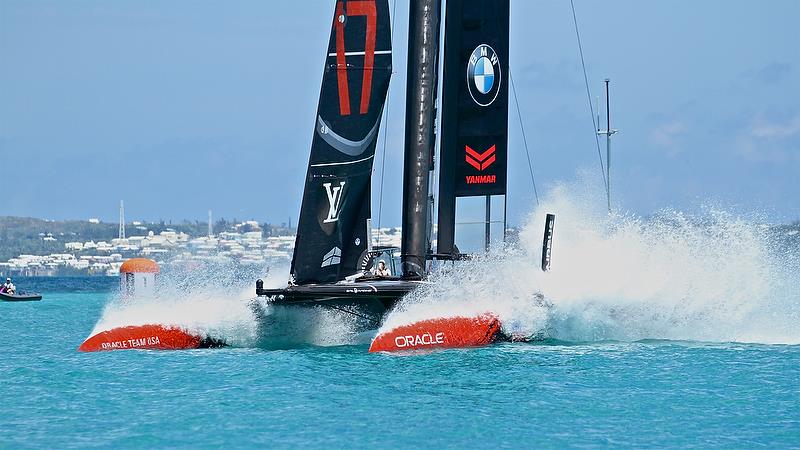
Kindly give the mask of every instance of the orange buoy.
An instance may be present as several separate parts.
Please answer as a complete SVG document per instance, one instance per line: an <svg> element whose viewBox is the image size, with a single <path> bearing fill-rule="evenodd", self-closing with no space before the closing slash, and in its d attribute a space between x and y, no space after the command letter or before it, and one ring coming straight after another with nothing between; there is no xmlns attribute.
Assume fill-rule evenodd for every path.
<svg viewBox="0 0 800 450"><path fill-rule="evenodd" d="M436 348L454 348L482 346L490 344L496 340L501 328L499 319L493 313L486 313L476 317L463 317L441 318L425 320L408 325L401 326L380 334L372 341L369 352L383 352L403 351Z"/></svg>
<svg viewBox="0 0 800 450"><path fill-rule="evenodd" d="M124 297L133 297L137 295L152 293L156 284L156 278L160 271L158 264L152 260L144 258L133 258L125 261L120 267L120 291Z"/></svg>
<svg viewBox="0 0 800 450"><path fill-rule="evenodd" d="M159 273L160 269L158 265L155 261L145 258L132 258L125 261L120 267L120 274L129 273Z"/></svg>

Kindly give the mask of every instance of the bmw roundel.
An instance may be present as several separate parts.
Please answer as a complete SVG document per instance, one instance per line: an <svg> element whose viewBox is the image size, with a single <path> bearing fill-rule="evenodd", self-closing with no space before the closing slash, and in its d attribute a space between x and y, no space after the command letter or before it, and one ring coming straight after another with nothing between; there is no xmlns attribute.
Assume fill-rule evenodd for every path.
<svg viewBox="0 0 800 450"><path fill-rule="evenodd" d="M467 66L467 84L470 95L477 104L481 106L488 106L494 102L498 95L502 78L500 63L499 58L492 47L486 44L480 44L471 54Z"/></svg>

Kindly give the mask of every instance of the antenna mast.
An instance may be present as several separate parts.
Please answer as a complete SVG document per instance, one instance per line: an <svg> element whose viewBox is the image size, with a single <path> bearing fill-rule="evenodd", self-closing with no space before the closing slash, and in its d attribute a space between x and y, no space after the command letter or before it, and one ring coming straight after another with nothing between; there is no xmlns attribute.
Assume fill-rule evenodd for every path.
<svg viewBox="0 0 800 450"><path fill-rule="evenodd" d="M606 78L604 81L605 83L606 99L606 106L607 126L605 130L601 130L599 127L599 119L598 122L598 126L597 135L606 135L606 169L607 191L607 202L608 212L611 213L612 206L611 173L611 137L620 131L610 127L610 108L609 89L610 79Z"/></svg>
<svg viewBox="0 0 800 450"><path fill-rule="evenodd" d="M119 219L119 230L118 235L119 239L125 239L126 237L125 227L124 204L123 200L120 200Z"/></svg>

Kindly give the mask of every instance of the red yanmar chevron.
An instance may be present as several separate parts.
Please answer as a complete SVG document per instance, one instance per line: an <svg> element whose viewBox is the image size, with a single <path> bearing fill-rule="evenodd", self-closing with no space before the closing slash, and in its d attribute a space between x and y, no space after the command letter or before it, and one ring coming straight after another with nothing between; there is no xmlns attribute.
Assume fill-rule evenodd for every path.
<svg viewBox="0 0 800 450"><path fill-rule="evenodd" d="M461 317L430 319L403 326L398 327L376 336L370 347L369 352L386 352L441 348L450 348L473 347L487 345L495 341L500 331L500 320L489 312L476 317Z"/></svg>
<svg viewBox="0 0 800 450"><path fill-rule="evenodd" d="M469 146L465 146L466 156L465 154L466 162L478 170L483 171L494 163L496 159L496 145L493 145L483 153L478 153Z"/></svg>
<svg viewBox="0 0 800 450"><path fill-rule="evenodd" d="M183 330L179 328L153 324L148 325L120 327L98 333L90 337L77 350L84 352L136 349L163 350L174 350L202 348L211 346L209 340Z"/></svg>

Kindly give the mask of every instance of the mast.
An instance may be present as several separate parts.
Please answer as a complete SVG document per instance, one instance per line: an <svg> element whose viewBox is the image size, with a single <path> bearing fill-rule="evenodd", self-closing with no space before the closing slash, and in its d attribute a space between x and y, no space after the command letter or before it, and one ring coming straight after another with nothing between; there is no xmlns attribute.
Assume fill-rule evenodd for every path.
<svg viewBox="0 0 800 450"><path fill-rule="evenodd" d="M606 135L606 169L607 191L607 204L608 212L611 213L612 209L611 202L612 198L611 167L611 137L619 131L615 129L611 129L610 124L610 106L609 89L610 79L606 78L604 81L605 83L606 99L606 106L607 126L605 130L598 130L598 135ZM598 121L598 127L599 129L599 119Z"/></svg>
<svg viewBox="0 0 800 450"><path fill-rule="evenodd" d="M426 258L430 246L428 236L429 223L431 219L429 200L430 180L433 169L433 153L435 142L435 107L437 80L441 0L410 0L406 107L403 188L402 240L401 251L403 278L421 278L425 272Z"/></svg>
<svg viewBox="0 0 800 450"><path fill-rule="evenodd" d="M125 239L126 237L125 225L124 204L123 200L120 200L119 217L119 226L118 235L119 239Z"/></svg>

